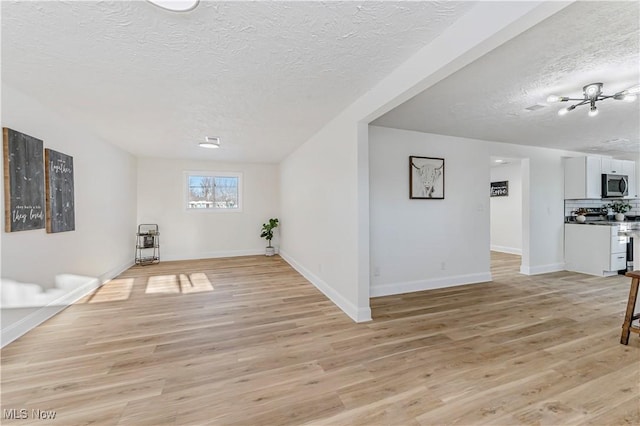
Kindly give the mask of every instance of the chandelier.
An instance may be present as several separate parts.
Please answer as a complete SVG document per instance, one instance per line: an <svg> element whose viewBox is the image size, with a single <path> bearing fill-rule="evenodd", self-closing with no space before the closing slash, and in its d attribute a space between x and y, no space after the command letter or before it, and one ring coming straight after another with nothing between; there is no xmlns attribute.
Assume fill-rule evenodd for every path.
<svg viewBox="0 0 640 426"><path fill-rule="evenodd" d="M640 94L640 84L616 93L612 95L604 95L602 92L603 83L592 83L583 87L583 98L572 98L564 96L551 95L547 98L547 102L560 102L579 101L578 103L559 110L558 115L562 116L575 109L576 107L584 105L589 105L590 107L588 114L591 117L596 116L598 113L596 102L611 98L624 101L631 102L635 101L639 92Z"/></svg>

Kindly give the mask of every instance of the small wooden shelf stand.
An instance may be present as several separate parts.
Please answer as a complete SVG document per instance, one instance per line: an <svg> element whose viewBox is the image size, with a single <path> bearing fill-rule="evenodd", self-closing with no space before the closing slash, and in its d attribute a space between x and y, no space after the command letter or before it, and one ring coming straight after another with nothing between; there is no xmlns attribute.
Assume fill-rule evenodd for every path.
<svg viewBox="0 0 640 426"><path fill-rule="evenodd" d="M135 264L143 266L159 263L160 259L159 229L157 224L139 224L136 236Z"/></svg>

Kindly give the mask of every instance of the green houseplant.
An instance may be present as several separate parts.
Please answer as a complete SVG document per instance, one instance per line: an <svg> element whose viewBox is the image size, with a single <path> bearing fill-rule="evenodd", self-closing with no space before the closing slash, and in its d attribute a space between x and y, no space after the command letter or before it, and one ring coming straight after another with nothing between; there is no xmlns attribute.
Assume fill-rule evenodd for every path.
<svg viewBox="0 0 640 426"><path fill-rule="evenodd" d="M615 219L618 221L623 221L625 217L624 214L631 209L631 205L626 201L622 201L618 200L608 204L605 204L603 207L610 209L615 213Z"/></svg>
<svg viewBox="0 0 640 426"><path fill-rule="evenodd" d="M267 223L262 224L262 231L260 235L261 238L265 238L269 244L266 248L266 253L265 251L266 256L273 256L275 253L275 248L271 245L271 241L273 238L273 230L278 227L279 221L277 218L271 218Z"/></svg>

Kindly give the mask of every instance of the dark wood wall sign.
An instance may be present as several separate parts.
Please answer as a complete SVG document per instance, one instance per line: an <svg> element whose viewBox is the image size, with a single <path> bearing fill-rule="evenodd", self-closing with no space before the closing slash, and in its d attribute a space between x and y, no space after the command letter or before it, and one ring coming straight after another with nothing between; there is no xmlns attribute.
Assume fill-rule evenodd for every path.
<svg viewBox="0 0 640 426"><path fill-rule="evenodd" d="M48 233L53 233L69 231L73 231L75 227L74 194L74 178L73 157L50 149L45 149L45 174L47 206L46 215L46 229Z"/></svg>
<svg viewBox="0 0 640 426"><path fill-rule="evenodd" d="M10 232L45 228L45 200L44 177L43 141L8 128L3 128L4 192L5 231Z"/></svg>

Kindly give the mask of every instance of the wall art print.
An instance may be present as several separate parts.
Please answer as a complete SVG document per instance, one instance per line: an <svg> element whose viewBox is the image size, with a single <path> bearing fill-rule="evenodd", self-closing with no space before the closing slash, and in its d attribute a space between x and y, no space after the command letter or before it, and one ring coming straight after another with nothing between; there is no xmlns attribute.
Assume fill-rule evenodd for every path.
<svg viewBox="0 0 640 426"><path fill-rule="evenodd" d="M44 173L43 141L36 138L8 128L3 128L4 196L5 232L11 232L41 229L45 227L45 196Z"/></svg>
<svg viewBox="0 0 640 426"><path fill-rule="evenodd" d="M51 233L73 231L75 227L74 186L74 172L73 157L50 149L45 149L45 174L47 207L46 214L46 232Z"/></svg>

